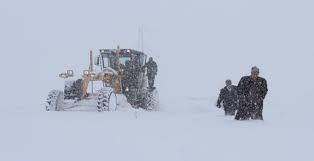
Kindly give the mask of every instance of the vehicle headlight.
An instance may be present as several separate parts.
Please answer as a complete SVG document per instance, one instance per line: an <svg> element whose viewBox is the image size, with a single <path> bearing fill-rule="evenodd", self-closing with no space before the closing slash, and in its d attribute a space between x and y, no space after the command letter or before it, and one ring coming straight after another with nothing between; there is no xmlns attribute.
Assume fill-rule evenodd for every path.
<svg viewBox="0 0 314 161"><path fill-rule="evenodd" d="M127 93L129 90L129 88L127 86L125 90Z"/></svg>
<svg viewBox="0 0 314 161"><path fill-rule="evenodd" d="M68 77L73 77L74 75L74 71L72 70L67 70L66 74L67 74Z"/></svg>
<svg viewBox="0 0 314 161"><path fill-rule="evenodd" d="M90 71L88 70L84 70L83 73L83 75L88 76L90 73Z"/></svg>

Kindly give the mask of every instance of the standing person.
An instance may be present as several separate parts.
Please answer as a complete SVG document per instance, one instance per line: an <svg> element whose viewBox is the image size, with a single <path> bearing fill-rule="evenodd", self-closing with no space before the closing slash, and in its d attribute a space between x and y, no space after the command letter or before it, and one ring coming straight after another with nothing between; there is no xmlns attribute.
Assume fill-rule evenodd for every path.
<svg viewBox="0 0 314 161"><path fill-rule="evenodd" d="M225 87L221 89L217 103L217 107L220 108L221 108L221 104L223 101L223 105L226 117L228 115L235 115L235 112L237 108L238 103L237 94L237 87L233 85L231 80L226 80L226 85Z"/></svg>
<svg viewBox="0 0 314 161"><path fill-rule="evenodd" d="M149 88L154 89L154 83L156 74L157 76L158 68L157 63L154 61L152 57L150 57L148 62L146 63L144 67L148 68L147 69L147 73L148 79Z"/></svg>
<svg viewBox="0 0 314 161"><path fill-rule="evenodd" d="M239 107L237 113L235 117L236 120L247 120L251 118L251 119L256 120L263 120L262 109L263 111L263 101L265 98L268 91L267 85L267 81L263 78L259 76L259 68L257 67L252 67L251 72L251 76L246 76L242 77L238 85L239 105Z"/></svg>

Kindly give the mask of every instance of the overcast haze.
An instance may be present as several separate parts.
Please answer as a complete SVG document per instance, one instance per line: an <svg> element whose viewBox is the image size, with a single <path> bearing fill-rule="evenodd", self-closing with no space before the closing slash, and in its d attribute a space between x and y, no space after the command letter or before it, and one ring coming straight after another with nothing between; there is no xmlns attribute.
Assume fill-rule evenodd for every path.
<svg viewBox="0 0 314 161"><path fill-rule="evenodd" d="M78 161L82 160L135 161L225 161L236 160L247 161L311 161L314 142L313 116L314 80L314 0L189 0L157 0L153 1L135 0L107 0L97 1L53 0L49 1L39 0L0 0L0 66L1 70L0 97L0 160L11 161ZM160 111L149 111L124 107L115 112L46 112L44 104L49 91L53 89L63 90L64 81L57 77L60 73L72 68L78 75L88 68L90 49L97 55L100 48L131 48L138 49L138 29L143 27L144 39L144 51L155 59L159 67L156 84L160 97ZM236 121L231 117L225 117L222 110L215 107L218 94L226 79L232 79L236 85L241 77L250 73L251 67L256 65L260 68L261 76L267 79L269 91L264 102L264 121ZM96 106L88 107L96 111ZM78 110L87 108L81 105Z"/></svg>
<svg viewBox="0 0 314 161"><path fill-rule="evenodd" d="M41 104L49 90L55 88L62 88L63 81L57 78L58 74L67 69L74 69L79 72L88 67L88 53L91 48L96 53L99 48L115 48L118 44L123 48L138 48L138 29L143 25L145 46L144 51L154 57L159 64L160 71L157 78L157 83L161 93L167 93L167 97L183 93L188 96L200 95L214 99L227 78L233 79L236 85L241 76L249 74L250 67L256 65L260 67L262 76L269 81L270 90L268 103L283 104L286 99L298 101L305 95L313 95L313 87L306 84L314 81L312 74L313 65L314 37L314 18L313 2L309 0L269 0L259 1L243 0L235 1L231 0L213 1L204 0L186 1L179 0L141 1L137 0L129 1L64 1L58 0L50 1L28 0L30 1L1 0L0 5L1 28L0 33L2 78L1 83L2 88L1 97L3 101L2 108L6 108L10 105L18 106L22 104ZM20 101L11 101L15 91L21 91L24 96Z"/></svg>

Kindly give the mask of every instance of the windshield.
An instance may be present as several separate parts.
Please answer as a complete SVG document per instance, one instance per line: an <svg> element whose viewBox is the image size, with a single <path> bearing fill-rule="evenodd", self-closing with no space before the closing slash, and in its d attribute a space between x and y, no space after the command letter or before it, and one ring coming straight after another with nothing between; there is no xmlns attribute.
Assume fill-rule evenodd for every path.
<svg viewBox="0 0 314 161"><path fill-rule="evenodd" d="M108 67L109 65L109 61L108 57L103 57L103 65L104 67Z"/></svg>
<svg viewBox="0 0 314 161"><path fill-rule="evenodd" d="M129 57L121 57L119 58L120 64L126 65L126 62L131 60L131 58Z"/></svg>
<svg viewBox="0 0 314 161"><path fill-rule="evenodd" d="M103 56L103 66L105 67L109 67L114 68L114 65L116 61L115 56L109 56L109 58L105 56ZM127 61L130 61L131 59L131 57L121 56L120 56L119 60L120 64L121 64L125 66Z"/></svg>

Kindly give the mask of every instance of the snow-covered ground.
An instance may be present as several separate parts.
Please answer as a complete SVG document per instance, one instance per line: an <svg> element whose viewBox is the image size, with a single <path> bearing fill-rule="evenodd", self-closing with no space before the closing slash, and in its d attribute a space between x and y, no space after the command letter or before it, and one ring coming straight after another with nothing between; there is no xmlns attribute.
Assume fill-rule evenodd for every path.
<svg viewBox="0 0 314 161"><path fill-rule="evenodd" d="M133 109L99 113L95 111L83 112L46 112L40 106L34 107L27 106L8 110L1 110L0 117L1 136L0 141L1 160L47 161L90 160L114 160L158 161L163 160L167 161L218 160L264 161L269 160L277 161L312 160L313 136L313 130L309 121L306 125L301 119L293 120L293 116L288 112L276 110L266 110L265 121L249 121L239 122L230 117L225 117L222 112L209 104L210 100L206 98L199 98L192 97L175 100L164 101L159 112L150 112ZM268 109L273 107L265 107Z"/></svg>
<svg viewBox="0 0 314 161"><path fill-rule="evenodd" d="M314 58L314 2L307 0L270 0L258 1L242 0L236 1L230 0L218 1L198 0L192 1L176 0L144 1L140 0L126 1L65 1L61 0L47 1L32 0L26 1L0 1L0 66L1 70L0 115L0 161L98 161L102 160L115 161L256 161L314 161L312 152L314 148L313 104L314 92L313 62ZM156 82L160 95L160 110L155 112L131 109L124 109L113 112L78 111L50 112L44 111L44 102L50 89L63 88L63 81L57 78L58 74L68 69L74 69L77 74L88 67L89 52L90 48L96 53L99 48L115 48L117 44L124 48L137 48L138 36L138 28L143 25L144 31L145 51L155 58L159 66L159 71ZM225 117L222 111L214 106L220 89L226 79L232 79L234 84L238 83L240 77L249 74L250 66L258 65L261 70L261 75L268 80L269 91L264 104L264 121L236 121L231 117Z"/></svg>

